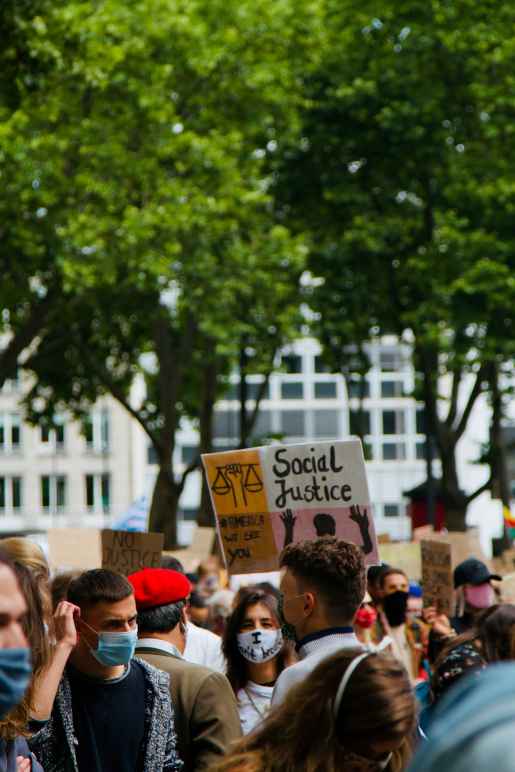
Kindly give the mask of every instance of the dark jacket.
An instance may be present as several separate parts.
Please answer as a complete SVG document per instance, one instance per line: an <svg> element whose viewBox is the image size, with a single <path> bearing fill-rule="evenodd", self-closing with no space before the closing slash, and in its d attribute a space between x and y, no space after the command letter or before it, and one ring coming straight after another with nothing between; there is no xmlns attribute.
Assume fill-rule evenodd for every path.
<svg viewBox="0 0 515 772"><path fill-rule="evenodd" d="M144 772L175 772L183 769L183 764L177 753L173 709L171 705L169 690L169 675L138 659L145 672L146 689L145 698L145 727ZM61 681L56 697L51 717L44 727L30 738L30 747L41 763L45 772L79 772L75 750L75 734L73 720L71 687L65 672Z"/></svg>

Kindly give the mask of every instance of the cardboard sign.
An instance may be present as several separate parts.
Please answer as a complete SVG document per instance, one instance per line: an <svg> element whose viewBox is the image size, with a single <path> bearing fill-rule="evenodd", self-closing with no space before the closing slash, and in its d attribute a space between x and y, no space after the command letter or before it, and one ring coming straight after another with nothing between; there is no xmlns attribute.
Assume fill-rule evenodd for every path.
<svg viewBox="0 0 515 772"><path fill-rule="evenodd" d="M59 570L106 568L128 575L144 567L160 567L164 538L163 534L92 529L59 528L48 530L49 556L51 565Z"/></svg>
<svg viewBox="0 0 515 772"><path fill-rule="evenodd" d="M475 528L471 528L464 532L435 532L427 534L423 539L428 540L442 542L450 544L452 548L452 567L454 568L466 559L470 557L475 557L481 560L489 566L489 562L484 553L481 546L479 536L479 529Z"/></svg>
<svg viewBox="0 0 515 772"><path fill-rule="evenodd" d="M420 542L402 542L388 544L381 544L379 548L381 560L385 563L392 567L402 569L406 574L410 580L417 581L421 579L422 573L421 565Z"/></svg>
<svg viewBox="0 0 515 772"><path fill-rule="evenodd" d="M453 573L452 569L451 544L430 540L424 540L420 542L422 566L422 578L424 606L433 606L441 613L452 616L454 608Z"/></svg>
<svg viewBox="0 0 515 772"><path fill-rule="evenodd" d="M216 535L215 528L196 526L194 532L192 541L189 547L172 551L163 551L163 557L168 556L176 558L180 561L187 572L195 572L201 562L212 554Z"/></svg>
<svg viewBox="0 0 515 772"><path fill-rule="evenodd" d="M361 442L357 439L336 442L318 442L296 445L277 445L246 450L207 454L202 456L217 522L217 526L227 568L231 574L277 571L280 552L289 544L330 534L363 547L366 564L378 563L377 542L370 504Z"/></svg>
<svg viewBox="0 0 515 772"><path fill-rule="evenodd" d="M515 573L511 573L504 576L501 584L499 585L501 593L502 603L515 603Z"/></svg>

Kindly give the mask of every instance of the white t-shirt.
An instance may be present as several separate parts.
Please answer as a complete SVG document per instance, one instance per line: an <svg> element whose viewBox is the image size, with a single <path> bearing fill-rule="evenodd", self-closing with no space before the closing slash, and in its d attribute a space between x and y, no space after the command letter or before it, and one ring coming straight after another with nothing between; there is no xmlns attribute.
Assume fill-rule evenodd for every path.
<svg viewBox="0 0 515 772"><path fill-rule="evenodd" d="M226 670L226 664L221 647L222 642L220 637L208 630L199 627L190 622L187 622L186 644L183 656L185 660L195 664L204 666L225 674Z"/></svg>
<svg viewBox="0 0 515 772"><path fill-rule="evenodd" d="M270 709L273 690L273 686L267 686L248 681L244 689L240 689L237 694L237 700L240 719L243 734L247 734L253 730L257 724L261 722Z"/></svg>

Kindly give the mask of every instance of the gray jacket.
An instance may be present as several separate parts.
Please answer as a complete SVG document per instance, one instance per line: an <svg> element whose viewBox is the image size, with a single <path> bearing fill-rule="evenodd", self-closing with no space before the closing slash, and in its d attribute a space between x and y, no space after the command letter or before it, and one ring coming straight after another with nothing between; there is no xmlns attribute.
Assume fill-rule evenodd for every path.
<svg viewBox="0 0 515 772"><path fill-rule="evenodd" d="M144 668L146 681L145 708L144 772L178 772L183 769L183 763L179 758L176 748L176 734L174 728L173 708L170 699L168 674L158 670L140 659L135 660ZM73 722L72 699L70 684L65 672L61 681L56 697L51 717L44 727L30 738L29 744L46 772L79 772L75 749L75 734Z"/></svg>

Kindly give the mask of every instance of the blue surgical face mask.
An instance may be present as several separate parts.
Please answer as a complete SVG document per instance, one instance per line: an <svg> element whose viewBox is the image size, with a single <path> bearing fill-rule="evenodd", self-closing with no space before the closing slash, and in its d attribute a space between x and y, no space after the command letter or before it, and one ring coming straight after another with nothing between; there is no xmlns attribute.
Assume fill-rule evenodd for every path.
<svg viewBox="0 0 515 772"><path fill-rule="evenodd" d="M98 641L97 648L93 649L86 640L86 643L94 658L101 664L105 666L127 665L134 655L136 645L138 638L138 631L137 626L129 632L100 632L95 630L82 620L82 623L98 635Z"/></svg>
<svg viewBox="0 0 515 772"><path fill-rule="evenodd" d="M29 648L13 648L9 649L0 649L0 719L4 718L6 714L21 702L28 687L32 676L31 654Z"/></svg>

